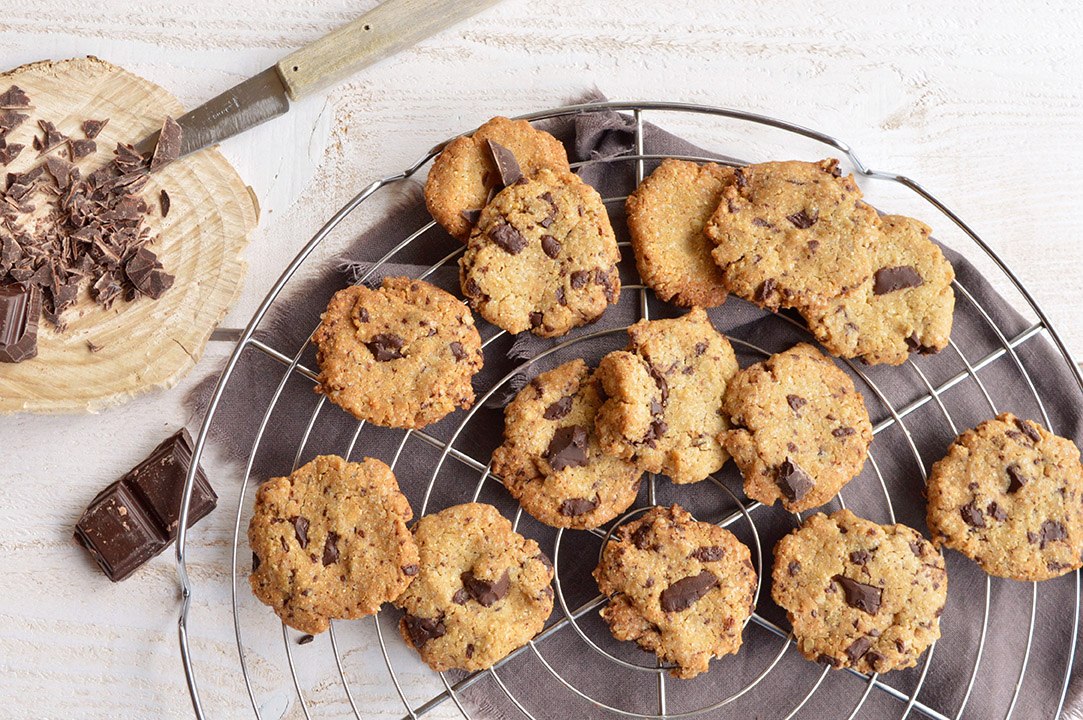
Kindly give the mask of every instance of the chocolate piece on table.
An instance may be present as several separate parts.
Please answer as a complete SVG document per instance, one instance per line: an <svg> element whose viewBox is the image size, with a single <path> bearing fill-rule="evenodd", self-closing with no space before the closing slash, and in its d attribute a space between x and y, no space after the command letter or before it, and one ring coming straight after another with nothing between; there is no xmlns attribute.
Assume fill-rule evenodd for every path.
<svg viewBox="0 0 1083 720"><path fill-rule="evenodd" d="M192 440L186 430L182 429L162 442L147 458L117 481L108 486L93 500L76 525L74 536L77 543L89 551L107 576L115 582L125 579L146 561L162 552L176 537L179 525L180 505L186 476L192 460ZM201 468L197 466L189 508L189 526L211 513L218 499Z"/></svg>
<svg viewBox="0 0 1083 720"><path fill-rule="evenodd" d="M42 302L40 289L33 286L12 285L0 288L0 362L17 363L37 356L37 334Z"/></svg>
<svg viewBox="0 0 1083 720"><path fill-rule="evenodd" d="M178 159L180 154L183 132L179 124L171 116L166 116L160 134L158 142L155 148L149 168L150 172L154 172L160 168Z"/></svg>

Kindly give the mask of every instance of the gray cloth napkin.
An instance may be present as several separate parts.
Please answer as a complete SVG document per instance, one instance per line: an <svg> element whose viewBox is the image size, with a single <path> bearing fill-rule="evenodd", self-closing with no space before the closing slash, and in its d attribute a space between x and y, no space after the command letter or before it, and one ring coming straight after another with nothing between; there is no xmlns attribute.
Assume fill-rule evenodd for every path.
<svg viewBox="0 0 1083 720"><path fill-rule="evenodd" d="M474 718L521 718L517 703L539 718L615 718L598 703L636 714L657 714L659 692L653 656L613 639L594 608L578 619L579 630L602 650L643 670L625 668L588 645L576 630L568 626L537 642L537 649L561 680L529 649L496 671L514 702L489 675L461 693ZM467 413L460 411L425 430L442 441L455 436L454 448L484 463L501 440L504 404L531 376L578 356L595 365L602 355L627 343L623 328L640 318L640 291L626 289L599 322L558 339L500 336L486 350L486 366L473 382L479 401L467 426L458 432ZM665 678L666 711L676 714L710 706L744 689L775 662L770 672L740 697L702 718L782 718L815 687L824 667L805 660L790 642L775 664L786 640L753 623L746 628L741 652L713 662L710 672L690 681ZM977 654L986 599L986 576L974 563L948 550L949 599L941 620L942 636L922 681L926 655L915 668L885 674L881 681L906 697L920 684L919 703L952 717L964 700ZM301 363L315 370L314 352L305 344L331 294L372 269L372 262L429 219L415 183L399 196L399 207L374 229L357 238L341 262L308 281L290 284L257 338L290 356L304 347ZM964 718L1002 717L1011 701L1023 658L1031 612L1031 584L993 578L990 583L988 633ZM1032 646L1015 718L1052 717L1057 706L1068 657L1076 595L1076 577L1072 575L1039 584ZM877 434L866 469L841 492L847 508L879 523L892 521L876 467L880 470L896 520L925 532L922 471L898 423ZM283 373L283 365L250 349L239 364L214 417L210 436L238 460L248 460L256 428ZM440 451L418 438L409 439L394 471L417 516L471 500L481 474L451 457L440 463ZM566 617L560 599L573 610L598 595L591 573L602 541L583 530L559 534L523 513L518 528L557 561L560 592L549 626ZM296 374L287 380L256 454L253 470L256 479L288 473L317 400L310 380ZM1042 335L1026 340L1017 351L1047 409L1054 431L1081 443L1081 394L1066 362ZM546 127L568 145L571 158L590 161L630 154L635 140L630 118L611 112L591 112ZM730 337L775 353L811 337L791 320L732 298L709 313L716 327ZM785 614L770 599L771 547L797 524L795 517L778 508L760 508L752 512L755 529L743 517L728 527L744 542L762 549L757 567L762 579L757 614L786 629ZM898 410L929 392L914 366L860 368L879 391L854 376L875 424L892 416L884 400ZM1042 416L1021 372L1006 355L979 372L998 409L1042 422ZM961 255L945 248L961 283L1009 340L1030 326ZM659 504L679 503L703 521L720 521L738 507L729 494L710 482L678 487L659 475L655 482ZM367 276L367 283L397 273L417 277L460 245L435 227ZM866 682L846 671L830 671L805 705L801 717L847 717L863 696ZM955 436L937 404L930 401L902 421L927 471ZM996 334L970 301L957 295L953 339L972 364L1002 346ZM334 406L326 403L314 422L300 461L325 453L344 453L357 422ZM994 415L976 383L968 378L943 394L943 401L960 431ZM588 163L579 173L606 198L622 197L634 188L634 162ZM366 426L351 459L370 456L392 461L403 432ZM935 357L914 357L913 362L936 387L966 368L951 347ZM648 124L644 144L647 154L704 156L707 152ZM863 704L861 718L901 717L907 702L874 687ZM481 489L480 500L494 504L512 518L518 505L491 479ZM429 273L427 280L460 296L455 262ZM738 498L743 498L740 475L731 462L715 476ZM564 341L602 332L601 336L572 345L532 364L528 359ZM621 201L608 203L618 239L627 239ZM651 319L681 314L646 293ZM205 410L213 382L198 388L188 400L201 413ZM625 248L621 274L626 285L638 283L630 251ZM742 368L764 356L734 342ZM499 332L479 318L483 341ZM646 481L636 507L648 505ZM427 506L421 504L435 474ZM1066 707L1077 701L1074 685ZM838 499L822 510L839 509Z"/></svg>

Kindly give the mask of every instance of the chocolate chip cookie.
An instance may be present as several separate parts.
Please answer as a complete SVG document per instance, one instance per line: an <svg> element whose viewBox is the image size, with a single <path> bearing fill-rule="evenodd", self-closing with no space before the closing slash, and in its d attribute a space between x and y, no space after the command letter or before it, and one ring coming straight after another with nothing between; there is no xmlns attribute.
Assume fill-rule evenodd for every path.
<svg viewBox="0 0 1083 720"><path fill-rule="evenodd" d="M939 618L946 602L947 578L943 556L915 530L904 525L880 525L861 518L844 509L830 515L815 514L776 544L771 597L787 612L800 651L807 658L837 668L849 667L865 672L883 672L915 665L920 654L940 636Z"/></svg>
<svg viewBox="0 0 1083 720"><path fill-rule="evenodd" d="M927 516L933 542L959 551L977 562L989 574L1010 579L1035 581L1058 577L1083 566L1083 475L1079 449L1069 440L1052 434L1036 423L1004 413L963 433L949 448L946 456L934 465L927 486Z"/></svg>
<svg viewBox="0 0 1083 720"><path fill-rule="evenodd" d="M835 159L817 163L797 162L769 162L736 169L733 183L724 188L719 206L704 228L705 235L714 243L713 258L723 271L724 284L733 294L770 310L816 305L858 286L873 273L870 251L876 237L878 222L877 212L861 201L862 194L851 176L841 177Z"/></svg>
<svg viewBox="0 0 1083 720"><path fill-rule="evenodd" d="M290 476L270 479L259 487L247 535L253 555L250 585L257 599L273 608L284 623L302 632L315 634L328 630L330 618L353 619L377 613L382 603L396 599L418 573L419 552L406 523L413 514L391 470L381 461L369 458L355 464L334 456L321 456L294 471Z"/></svg>
<svg viewBox="0 0 1083 720"><path fill-rule="evenodd" d="M708 670L710 658L736 653L741 646L743 626L753 611L756 576L748 549L732 533L708 523L694 521L687 511L675 505L669 508L655 507L638 520L619 527L603 551L601 561L593 573L601 592L610 598L601 614L618 640L633 640L645 651L654 651L662 661L675 663L669 674L679 678L691 678Z"/></svg>
<svg viewBox="0 0 1083 720"><path fill-rule="evenodd" d="M954 278L953 268L941 251L929 238L930 228L923 223L903 216L886 216L881 219L877 239L870 250L874 272L858 286L823 303L800 309L809 327L828 351L840 357L859 358L868 364L885 363L897 365L905 361L911 352L926 354L939 352L949 342L954 304L954 295L951 285Z"/></svg>
<svg viewBox="0 0 1083 720"><path fill-rule="evenodd" d="M728 340L714 328L706 313L701 308L694 308L682 318L638 322L627 330L631 341L627 350L611 352L601 361L597 373L608 396L598 413L595 423L601 447L606 453L631 460L643 471L665 473L676 483L698 482L718 470L729 457L718 437L729 426L722 414L722 400L728 381L738 372L738 364Z"/></svg>
<svg viewBox="0 0 1083 720"><path fill-rule="evenodd" d="M640 277L661 299L683 307L713 307L723 304L727 294L721 270L712 257L713 244L703 235L704 226L718 207L724 187L734 181L734 169L712 163L702 164L667 158L639 186L626 200L627 223Z"/></svg>
<svg viewBox="0 0 1083 720"><path fill-rule="evenodd" d="M403 277L385 278L379 290L356 285L337 292L321 317L322 322L313 337L321 372L316 390L359 419L387 427L420 428L441 419L457 407L468 408L475 400L470 378L482 368L483 358L480 339L470 310L454 296L426 282Z"/></svg>
<svg viewBox="0 0 1083 720"><path fill-rule="evenodd" d="M447 145L435 160L427 178L424 192L427 208L432 215L451 235L465 242L470 235L479 212L490 200L493 192L516 181L515 172L530 174L544 167L558 172L569 170L566 151L563 145L550 134L534 128L524 120L513 121L503 117L495 117L484 124L472 135L457 138Z"/></svg>
<svg viewBox="0 0 1083 720"><path fill-rule="evenodd" d="M511 523L489 504L472 503L451 507L437 514L425 516L415 525L414 534L420 555L419 570L411 586L394 603L406 612L399 625L404 640L418 651L425 663L438 672L449 669L478 670L490 667L540 632L553 607L553 566L535 542L513 531Z"/></svg>
<svg viewBox="0 0 1083 720"><path fill-rule="evenodd" d="M607 212L598 193L571 172L543 169L502 190L484 209L459 262L463 294L485 319L513 334L529 330L542 337L554 337L599 318L607 306L618 301L620 281L616 263L621 259Z"/></svg>
<svg viewBox="0 0 1083 720"><path fill-rule="evenodd" d="M584 529L596 527L616 517L635 501L642 473L632 462L605 454L599 444L594 424L596 414L603 403L600 382L580 358L535 377L505 409L504 443L492 453L492 471L502 478L506 488L534 518L554 527Z"/></svg>
<svg viewBox="0 0 1083 720"><path fill-rule="evenodd" d="M847 375L811 345L802 343L741 371L729 382L722 407L734 428L723 433L724 443L743 475L745 495L769 506L779 499L787 511L799 512L825 504L863 468L872 436L872 426L862 398Z"/></svg>

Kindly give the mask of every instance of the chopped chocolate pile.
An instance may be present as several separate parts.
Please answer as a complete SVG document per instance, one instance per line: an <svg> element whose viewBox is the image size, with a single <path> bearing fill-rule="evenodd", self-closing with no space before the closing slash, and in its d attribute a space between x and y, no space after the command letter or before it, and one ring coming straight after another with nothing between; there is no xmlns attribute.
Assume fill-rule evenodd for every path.
<svg viewBox="0 0 1083 720"><path fill-rule="evenodd" d="M62 331L66 326L60 315L76 302L80 286L86 284L93 300L107 308L120 298L131 302L145 295L156 299L172 286L175 277L165 272L155 253L144 247L156 240L144 219L153 209L138 195L147 182L152 159L136 152L130 145L118 144L113 161L86 174L75 163L97 152L94 139L109 120L87 120L81 125L85 138L70 138L59 131L51 121L38 119L41 134L34 134L33 143L43 160L26 172L9 172L0 187L0 287L17 285L41 292L41 307L46 318ZM0 165L7 165L21 155L24 145L8 142L6 137L29 117L17 110L30 108L30 98L14 85L0 95ZM168 162L179 146L179 127L175 133L168 119L163 137L163 145L154 152L160 163ZM162 213L168 212L168 201L163 193Z"/></svg>

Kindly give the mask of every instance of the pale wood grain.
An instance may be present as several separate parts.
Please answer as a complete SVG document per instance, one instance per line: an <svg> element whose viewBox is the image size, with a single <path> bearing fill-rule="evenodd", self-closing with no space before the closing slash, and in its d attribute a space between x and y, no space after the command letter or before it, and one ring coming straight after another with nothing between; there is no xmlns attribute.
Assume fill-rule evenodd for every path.
<svg viewBox="0 0 1083 720"><path fill-rule="evenodd" d="M981 8L929 0L857 5L839 0L651 3L507 0L487 12L368 69L342 86L302 103L311 125L291 115L221 147L247 182L273 197L253 238L246 289L226 323L242 325L301 244L346 200L371 180L399 171L436 142L499 114L516 114L561 104L596 86L613 98L674 100L731 106L781 117L842 136L871 167L910 174L938 194L988 240L1033 291L1077 355L1083 357L1083 245L1076 240L1083 171L1083 20L1075 2L997 2ZM146 395L94 418L0 418L0 547L7 571L0 597L0 695L34 700L16 703L10 717L191 717L175 641L176 582L168 556L114 589L69 541L71 526L95 491L133 465L172 427L186 420L180 398L198 377L215 371L228 348L212 344L194 372L171 392ZM28 0L6 7L0 19L0 66L93 53L167 87L188 107L197 104L370 9L376 1L202 0L169 6L117 0L86 8ZM228 566L240 471L213 456L207 465L224 504L192 532L195 573L194 642L211 717L251 717L233 646ZM364 622L351 632L349 675L365 705L362 717L400 717L401 708ZM301 718L274 626L255 668L268 718ZM317 656L310 685L323 708L349 712L323 637L307 647ZM662 118L658 122L705 142L741 143L736 133L719 133L706 123ZM418 669L402 680L415 704L432 688L432 676ZM337 246L380 217L374 212L358 214ZM328 245L311 262L330 261L339 250ZM888 198L890 211L908 210L901 199ZM458 717L445 705L434 716ZM939 234L944 221L927 218Z"/></svg>

